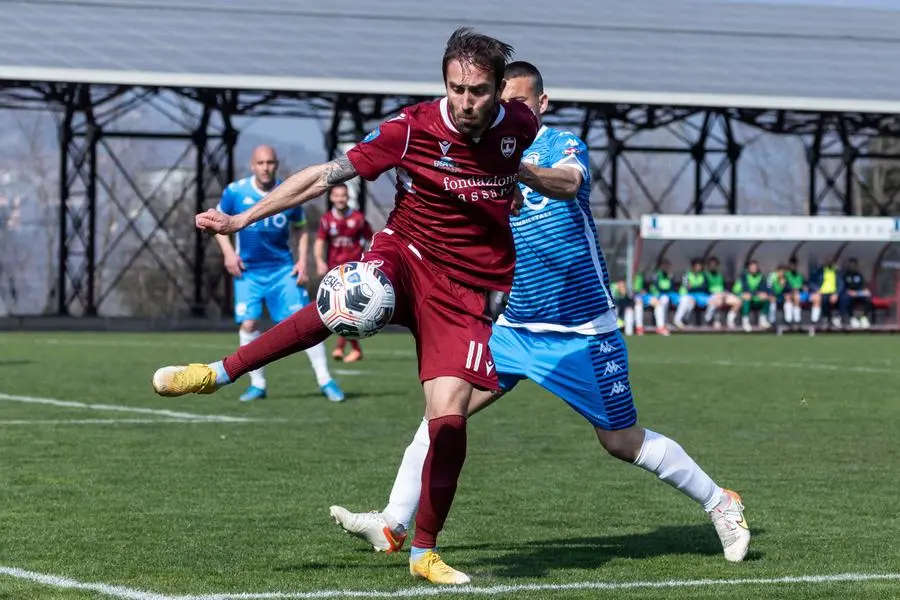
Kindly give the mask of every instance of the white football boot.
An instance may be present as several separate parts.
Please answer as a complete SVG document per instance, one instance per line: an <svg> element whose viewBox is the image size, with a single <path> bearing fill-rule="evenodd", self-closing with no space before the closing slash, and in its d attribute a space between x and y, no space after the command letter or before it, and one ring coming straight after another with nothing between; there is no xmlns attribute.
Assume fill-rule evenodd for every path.
<svg viewBox="0 0 900 600"><path fill-rule="evenodd" d="M330 514L334 521L341 526L346 533L359 538L372 545L375 551L379 552L392 553L401 549L407 537L406 531L402 529L398 532L391 529L381 512L354 513L340 506L330 506Z"/></svg>
<svg viewBox="0 0 900 600"><path fill-rule="evenodd" d="M714 525L723 547L725 559L731 562L740 562L746 557L748 550L751 536L748 524L743 514L743 506L740 496L734 491L723 489L723 494L720 503L708 514Z"/></svg>

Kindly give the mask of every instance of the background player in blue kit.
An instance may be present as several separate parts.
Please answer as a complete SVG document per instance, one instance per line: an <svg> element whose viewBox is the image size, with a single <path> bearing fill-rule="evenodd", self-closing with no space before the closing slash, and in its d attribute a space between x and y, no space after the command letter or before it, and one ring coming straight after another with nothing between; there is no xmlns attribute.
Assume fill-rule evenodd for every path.
<svg viewBox="0 0 900 600"><path fill-rule="evenodd" d="M234 278L235 319L240 325L239 333L241 346L247 344L260 335L257 324L265 304L271 318L276 323L286 318L310 302L307 290L302 285L308 280L305 272L308 244L305 214L302 207L297 207L263 220L235 234L235 246L226 235L215 235L223 254L226 268ZM218 210L230 215L235 215L248 209L264 198L268 192L280 183L275 177L278 161L275 151L267 146L259 146L254 150L251 160L252 176L231 183L223 192ZM329 373L324 343L305 350L315 372L320 388L329 400L337 402L344 400L344 394ZM249 372L251 385L241 397L242 402L266 397L266 382L263 369ZM292 229L299 231L298 259L295 264L290 244Z"/></svg>
<svg viewBox="0 0 900 600"><path fill-rule="evenodd" d="M739 495L718 486L675 441L638 425L628 374L628 356L623 337L619 331L609 278L590 209L591 169L586 144L572 133L544 126L524 156L519 182L525 201L519 215L511 218L517 258L514 280L507 307L495 323L489 344L503 391L475 393L469 405L469 415L487 406L527 377L562 399L594 426L600 442L611 455L650 471L700 504L711 518L722 543L727 561L741 561L747 554L750 536ZM429 443L426 420L406 450L387 507L380 513L353 513L340 506L331 506L331 516L347 531L371 543L376 550L395 551L401 547L418 502L422 469ZM539 71L530 63L514 62L507 67L503 99L523 101L540 117L549 104Z"/></svg>

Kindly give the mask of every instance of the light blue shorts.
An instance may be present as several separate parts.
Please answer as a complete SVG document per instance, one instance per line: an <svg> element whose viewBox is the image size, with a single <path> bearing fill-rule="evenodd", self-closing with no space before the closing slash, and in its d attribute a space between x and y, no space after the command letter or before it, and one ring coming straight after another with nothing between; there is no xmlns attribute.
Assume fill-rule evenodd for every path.
<svg viewBox="0 0 900 600"><path fill-rule="evenodd" d="M272 320L277 323L292 315L310 302L307 290L303 287L297 285L295 276L291 275L292 265L272 269L258 269L248 268L241 277L234 279L235 321L240 324L245 320L258 320L261 316L264 302Z"/></svg>
<svg viewBox="0 0 900 600"><path fill-rule="evenodd" d="M520 380L528 378L559 397L597 428L608 430L624 429L636 423L637 415L629 380L628 355L624 339L619 331L593 336L570 333L545 332L535 333L526 329L495 325L490 340L490 346L502 390L510 391Z"/></svg>

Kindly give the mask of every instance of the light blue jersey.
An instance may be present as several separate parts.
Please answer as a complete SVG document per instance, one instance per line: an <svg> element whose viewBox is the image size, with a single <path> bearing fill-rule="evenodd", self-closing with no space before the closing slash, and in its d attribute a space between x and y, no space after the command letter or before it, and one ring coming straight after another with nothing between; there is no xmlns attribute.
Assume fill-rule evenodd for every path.
<svg viewBox="0 0 900 600"><path fill-rule="evenodd" d="M578 168L584 179L575 200L549 199L524 186L525 204L519 215L511 220L517 256L514 280L507 307L493 328L490 346L502 390L509 391L522 379L529 379L561 398L595 427L605 430L618 430L633 426L638 418L630 385L627 348L618 328L605 260L600 248L590 209L590 166L586 145L571 132L542 127L532 146L526 151L524 160L541 167Z"/></svg>
<svg viewBox="0 0 900 600"><path fill-rule="evenodd" d="M290 244L291 234L291 227L303 227L306 223L306 217L302 207L296 207L257 222L236 234L236 251L248 270L267 269L278 269L294 263ZM247 210L264 198L266 193L257 187L252 176L231 183L223 192L218 208L222 212L229 215L235 215ZM276 180L276 185L282 183Z"/></svg>
<svg viewBox="0 0 900 600"><path fill-rule="evenodd" d="M294 261L290 243L292 227L302 227L306 224L305 213L301 207L296 207L257 222L236 234L236 250L245 267L241 276L234 279L235 320L239 323L261 319L264 303L273 321L280 322L309 303L308 290L296 284L296 275L292 273ZM257 188L252 176L231 183L224 191L217 209L227 214L234 215L247 210L265 197L265 192Z"/></svg>
<svg viewBox="0 0 900 600"><path fill-rule="evenodd" d="M590 208L591 170L587 148L583 141L570 132L543 126L522 160L544 168L561 167L576 168L582 172L583 181L575 200L560 200L550 199L525 186L521 186L526 201L519 215L511 218L516 254L515 276L507 308L498 321L500 325L525 328L534 331L574 332L589 335L616 331L617 323L605 259L600 248Z"/></svg>

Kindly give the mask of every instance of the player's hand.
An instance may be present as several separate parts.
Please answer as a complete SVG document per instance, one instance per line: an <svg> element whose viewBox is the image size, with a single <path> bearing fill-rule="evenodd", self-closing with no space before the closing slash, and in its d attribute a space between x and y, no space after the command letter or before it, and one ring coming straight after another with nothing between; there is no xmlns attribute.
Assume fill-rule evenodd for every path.
<svg viewBox="0 0 900 600"><path fill-rule="evenodd" d="M241 259L235 253L225 257L224 265L229 274L236 278L240 278L244 269L245 271L245 266Z"/></svg>
<svg viewBox="0 0 900 600"><path fill-rule="evenodd" d="M200 229L214 233L226 235L237 231L241 229L237 220L233 217L215 209L210 209L195 216L195 226Z"/></svg>
<svg viewBox="0 0 900 600"><path fill-rule="evenodd" d="M292 269L291 274L292 276L296 276L296 282L298 285L302 285L306 283L309 279L304 269L300 262L297 262Z"/></svg>
<svg viewBox="0 0 900 600"><path fill-rule="evenodd" d="M513 215L518 216L520 212L520 210L524 204L524 197L522 193L520 188L516 186L513 193L513 198L510 209Z"/></svg>
<svg viewBox="0 0 900 600"><path fill-rule="evenodd" d="M321 262L320 261L317 265L317 275L320 277L324 277L328 272L328 268L326 264Z"/></svg>

